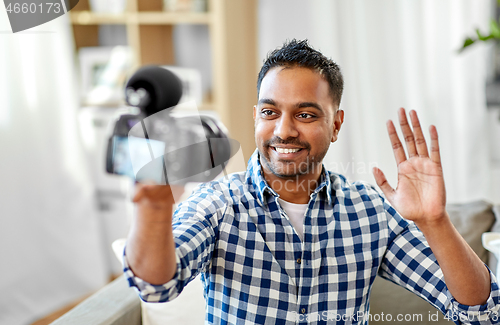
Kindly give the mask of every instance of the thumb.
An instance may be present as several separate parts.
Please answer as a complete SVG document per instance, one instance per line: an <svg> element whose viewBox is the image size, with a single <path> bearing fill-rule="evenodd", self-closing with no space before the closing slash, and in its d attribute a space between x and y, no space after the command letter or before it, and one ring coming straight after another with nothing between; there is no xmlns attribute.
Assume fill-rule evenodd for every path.
<svg viewBox="0 0 500 325"><path fill-rule="evenodd" d="M375 167L374 167L372 171L376 182L379 187L390 202L392 201L392 198L394 194L394 190L389 184L384 174L379 168Z"/></svg>

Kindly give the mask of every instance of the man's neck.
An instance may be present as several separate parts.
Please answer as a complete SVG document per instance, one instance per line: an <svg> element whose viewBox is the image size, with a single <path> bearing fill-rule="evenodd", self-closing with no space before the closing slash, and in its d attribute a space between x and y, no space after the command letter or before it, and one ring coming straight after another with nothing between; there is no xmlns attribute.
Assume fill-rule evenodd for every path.
<svg viewBox="0 0 500 325"><path fill-rule="evenodd" d="M304 204L309 202L310 194L314 192L319 183L322 169L320 169L314 173L302 175L294 176L287 178L277 176L268 171L263 168L264 177L269 185L275 192L279 194L280 198L288 202L299 204Z"/></svg>

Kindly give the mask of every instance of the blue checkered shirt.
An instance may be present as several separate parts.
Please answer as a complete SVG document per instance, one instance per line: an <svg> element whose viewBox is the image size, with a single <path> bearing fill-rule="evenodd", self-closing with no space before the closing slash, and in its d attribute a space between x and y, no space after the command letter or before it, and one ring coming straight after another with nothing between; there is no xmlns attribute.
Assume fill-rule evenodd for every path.
<svg viewBox="0 0 500 325"><path fill-rule="evenodd" d="M177 270L173 279L164 285L152 285L135 276L125 262L125 273L130 285L136 287L142 299L148 302L164 302L175 298L187 283L201 273L206 301L206 324L294 324L298 323L321 324L367 324L371 287L377 274L408 289L449 315L466 314L472 324L488 324L497 323L499 296L498 286L492 274L491 295L486 304L481 306L461 306L450 294L444 282L442 272L424 237L414 224L402 218L372 186L362 183L349 184L343 176L323 170L320 184L311 195L305 217L303 243L297 234L277 199L279 195L267 184L262 174L257 151L251 158L246 172L233 174L220 180L204 184L197 188L187 200L179 205L174 215L174 235L176 244Z"/></svg>

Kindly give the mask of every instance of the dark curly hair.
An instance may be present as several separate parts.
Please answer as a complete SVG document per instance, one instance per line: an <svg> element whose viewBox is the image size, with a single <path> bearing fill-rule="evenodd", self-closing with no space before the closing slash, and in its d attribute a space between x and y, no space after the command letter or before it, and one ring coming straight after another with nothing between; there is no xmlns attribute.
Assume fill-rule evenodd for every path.
<svg viewBox="0 0 500 325"><path fill-rule="evenodd" d="M281 66L286 67L305 67L316 71L325 78L330 87L330 93L336 105L340 104L343 91L343 77L339 66L330 59L326 57L320 52L314 49L308 44L308 40L300 40L293 39L285 42L281 48L277 48L268 55L258 75L257 90L259 94L262 81L268 71L275 67Z"/></svg>

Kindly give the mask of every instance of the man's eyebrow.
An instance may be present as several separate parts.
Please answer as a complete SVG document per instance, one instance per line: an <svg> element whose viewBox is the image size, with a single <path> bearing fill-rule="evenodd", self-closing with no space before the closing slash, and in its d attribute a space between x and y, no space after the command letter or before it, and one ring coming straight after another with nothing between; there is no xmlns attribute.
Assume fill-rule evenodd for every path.
<svg viewBox="0 0 500 325"><path fill-rule="evenodd" d="M264 104L268 104L271 105L276 106L276 102L274 100L267 98L263 98L258 101L258 105Z"/></svg>
<svg viewBox="0 0 500 325"><path fill-rule="evenodd" d="M299 103L295 106L298 108L314 107L315 108L322 112L324 112L323 108L317 103L313 102L302 102L300 103Z"/></svg>
<svg viewBox="0 0 500 325"><path fill-rule="evenodd" d="M323 108L317 103L315 102L303 102L296 104L296 108L304 108L311 107L315 108L321 112L325 113L324 112ZM270 105L277 106L276 102L272 99L268 98L263 98L258 101L258 105L266 104Z"/></svg>

